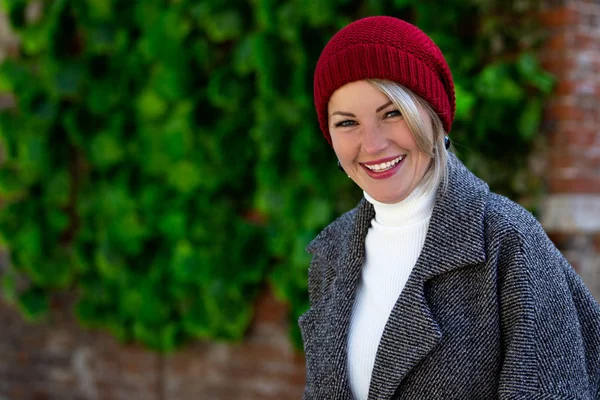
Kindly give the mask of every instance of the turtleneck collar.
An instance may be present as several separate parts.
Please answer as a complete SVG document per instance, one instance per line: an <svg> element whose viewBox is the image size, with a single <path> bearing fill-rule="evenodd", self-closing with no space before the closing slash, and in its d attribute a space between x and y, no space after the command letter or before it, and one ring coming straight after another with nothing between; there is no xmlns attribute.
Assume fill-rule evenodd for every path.
<svg viewBox="0 0 600 400"><path fill-rule="evenodd" d="M434 186L420 185L411 192L408 197L398 203L390 204L382 203L372 198L368 193L363 191L365 199L374 206L375 214L374 222L387 227L400 227L410 225L421 221L430 218L433 210L437 189L439 182Z"/></svg>

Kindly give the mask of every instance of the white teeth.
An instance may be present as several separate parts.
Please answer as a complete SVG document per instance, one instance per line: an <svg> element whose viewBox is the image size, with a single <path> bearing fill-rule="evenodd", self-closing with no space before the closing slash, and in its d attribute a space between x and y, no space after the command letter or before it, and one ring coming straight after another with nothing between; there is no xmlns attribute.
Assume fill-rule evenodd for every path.
<svg viewBox="0 0 600 400"><path fill-rule="evenodd" d="M391 161L375 165L370 165L362 164L366 167L371 170L377 172L382 172L386 170L390 169L397 164L402 160L404 156L400 156L395 159Z"/></svg>

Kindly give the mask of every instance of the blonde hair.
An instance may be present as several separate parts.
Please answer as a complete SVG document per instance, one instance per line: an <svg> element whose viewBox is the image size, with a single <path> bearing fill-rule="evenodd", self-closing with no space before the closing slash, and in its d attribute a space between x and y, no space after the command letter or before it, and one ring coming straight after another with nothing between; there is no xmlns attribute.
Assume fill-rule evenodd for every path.
<svg viewBox="0 0 600 400"><path fill-rule="evenodd" d="M445 147L444 137L446 134L439 116L427 102L405 87L393 81L377 79L367 79L368 82L387 96L402 114L420 150L432 157L432 162L425 175L422 184L426 186L426 190L433 190L435 185L439 184L441 190L445 190L448 182L448 170L447 166L448 152ZM423 115L421 110L427 114L431 123Z"/></svg>

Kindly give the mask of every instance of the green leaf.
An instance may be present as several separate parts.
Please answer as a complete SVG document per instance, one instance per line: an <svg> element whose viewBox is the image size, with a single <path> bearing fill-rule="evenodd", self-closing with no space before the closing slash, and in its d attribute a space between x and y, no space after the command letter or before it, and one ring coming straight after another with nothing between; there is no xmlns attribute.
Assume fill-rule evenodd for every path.
<svg viewBox="0 0 600 400"><path fill-rule="evenodd" d="M531 53L524 53L518 58L516 66L520 74L527 80L531 80L539 71L539 64L535 56Z"/></svg>
<svg viewBox="0 0 600 400"><path fill-rule="evenodd" d="M72 97L78 94L81 88L84 78L84 73L80 65L73 63L67 63L59 66L54 77L54 81L52 87L55 92L57 97Z"/></svg>
<svg viewBox="0 0 600 400"><path fill-rule="evenodd" d="M48 296L43 292L38 289L30 289L19 295L19 306L21 311L26 319L31 322L39 321L44 316L45 316L49 309L49 305Z"/></svg>
<svg viewBox="0 0 600 400"><path fill-rule="evenodd" d="M189 194L198 188L201 184L201 179L202 179L197 167L192 162L186 161L181 161L171 167L171 169L167 172L168 176L167 179L170 185L179 192L185 194Z"/></svg>
<svg viewBox="0 0 600 400"><path fill-rule="evenodd" d="M556 79L552 74L543 71L539 71L536 75L533 76L530 82L544 94L547 95L551 93L555 85Z"/></svg>
<svg viewBox="0 0 600 400"><path fill-rule="evenodd" d="M455 87L456 107L455 118L458 120L468 120L471 116L472 111L476 103L476 96L472 93L466 90L460 85L456 82Z"/></svg>
<svg viewBox="0 0 600 400"><path fill-rule="evenodd" d="M524 89L510 76L507 65L502 64L497 64L486 67L478 76L476 82L476 88L481 95L492 100L499 101L509 105L518 103L524 96Z"/></svg>
<svg viewBox="0 0 600 400"><path fill-rule="evenodd" d="M127 278L127 269L124 263L115 255L111 256L110 253L106 252L97 251L94 258L94 264L96 269L100 275L101 278L109 282L125 282Z"/></svg>
<svg viewBox="0 0 600 400"><path fill-rule="evenodd" d="M65 231L68 226L70 221L68 215L64 211L60 210L49 210L47 212L48 224L53 232L61 232Z"/></svg>
<svg viewBox="0 0 600 400"><path fill-rule="evenodd" d="M92 141L90 148L90 155L93 163L100 168L103 169L110 167L120 162L124 158L125 154L124 148L114 135L109 132L103 132L103 133L96 135Z"/></svg>
<svg viewBox="0 0 600 400"><path fill-rule="evenodd" d="M13 246L19 249L19 254L28 259L36 259L42 255L42 235L39 227L31 223L27 226L23 226L19 231L13 240Z"/></svg>
<svg viewBox="0 0 600 400"><path fill-rule="evenodd" d="M543 109L543 103L538 99L529 101L519 119L518 127L520 136L524 139L528 141L532 139L538 132L542 115Z"/></svg>
<svg viewBox="0 0 600 400"><path fill-rule="evenodd" d="M164 215L160 218L158 225L161 233L167 238L172 240L176 240L184 238L186 231L187 218L181 211L177 210L170 210Z"/></svg>
<svg viewBox="0 0 600 400"><path fill-rule="evenodd" d="M148 227L141 219L137 212L132 211L121 214L120 218L116 220L111 224L109 232L111 236L111 242L122 252L126 255L139 255L143 248L143 242L148 234Z"/></svg>
<svg viewBox="0 0 600 400"><path fill-rule="evenodd" d="M309 201L304 209L305 215L305 226L313 228L325 225L331 218L331 204L324 199L320 198L314 198Z"/></svg>
<svg viewBox="0 0 600 400"><path fill-rule="evenodd" d="M48 180L45 195L45 206L55 208L64 208L68 206L70 199L71 177L68 171L64 170L56 170ZM61 222L63 217L59 216L56 216L56 229L53 231L59 231L63 229L66 223ZM66 213L61 210L60 214L66 217ZM50 213L56 213L56 210L49 210Z"/></svg>
<svg viewBox="0 0 600 400"><path fill-rule="evenodd" d="M200 21L205 30L207 35L210 40L216 43L221 43L226 41L235 39L241 36L243 29L243 25L241 16L238 11L229 10L224 12L216 14L212 14L209 18L204 19Z"/></svg>
<svg viewBox="0 0 600 400"><path fill-rule="evenodd" d="M223 68L223 70L211 77L207 89L207 96L212 105L230 111L239 110L238 99L242 98L245 92L243 83L236 80L229 70Z"/></svg>
<svg viewBox="0 0 600 400"><path fill-rule="evenodd" d="M107 20L111 18L113 10L112 5L112 1L108 0L84 0L85 6L87 10L89 15L92 16L96 20Z"/></svg>
<svg viewBox="0 0 600 400"><path fill-rule="evenodd" d="M252 49L254 45L253 42L255 39L254 35L249 35L242 38L240 42L237 45L235 49L233 61L233 65L237 74L243 76L248 74L256 69L256 64L255 55Z"/></svg>
<svg viewBox="0 0 600 400"><path fill-rule="evenodd" d="M141 93L137 100L136 108L141 117L150 120L156 119L164 115L167 109L167 103L155 92L147 90Z"/></svg>

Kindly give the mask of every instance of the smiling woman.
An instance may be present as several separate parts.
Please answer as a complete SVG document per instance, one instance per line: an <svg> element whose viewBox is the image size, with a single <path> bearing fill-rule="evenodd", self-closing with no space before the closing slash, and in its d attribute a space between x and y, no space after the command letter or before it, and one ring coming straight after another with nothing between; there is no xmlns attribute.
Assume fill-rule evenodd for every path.
<svg viewBox="0 0 600 400"><path fill-rule="evenodd" d="M363 201L327 227L307 247L313 255L308 278L310 309L299 318L308 369L304 399L597 399L600 392L600 306L530 213L506 198L490 192L487 184L476 177L447 149L455 108L453 79L443 54L427 35L414 26L392 17L371 17L354 22L338 32L324 48L315 70L314 97L321 130L348 176L365 192Z"/></svg>

